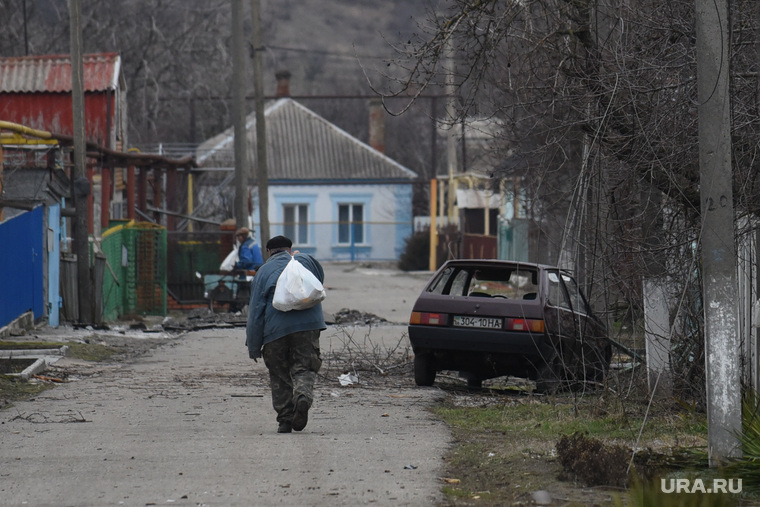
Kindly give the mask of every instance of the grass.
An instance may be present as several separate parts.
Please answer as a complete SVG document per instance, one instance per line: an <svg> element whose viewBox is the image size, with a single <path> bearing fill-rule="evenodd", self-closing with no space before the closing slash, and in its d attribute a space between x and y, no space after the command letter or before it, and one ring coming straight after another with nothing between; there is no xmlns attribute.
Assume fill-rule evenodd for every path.
<svg viewBox="0 0 760 507"><path fill-rule="evenodd" d="M645 416L634 411L626 412L620 407L610 406L597 398L587 397L575 404L565 399L557 398L545 401L532 401L485 407L456 407L449 405L437 407L436 414L453 426L470 430L508 433L516 439L550 439L562 434L570 434L581 431L593 436L602 436L608 439L630 440L638 437ZM680 436L707 437L706 414L691 412L675 414L665 413L649 417L642 433L644 441L676 435Z"/></svg>
<svg viewBox="0 0 760 507"><path fill-rule="evenodd" d="M32 398L42 392L53 387L53 384L39 383L31 383L15 378L0 376L0 410L11 406L13 402Z"/></svg>
<svg viewBox="0 0 760 507"><path fill-rule="evenodd" d="M32 350L59 348L65 345L59 342L23 342L0 340L0 350L17 350L21 349Z"/></svg>
<svg viewBox="0 0 760 507"><path fill-rule="evenodd" d="M121 351L118 348L100 344L93 344L74 342L65 343L55 342L22 342L0 341L0 350L29 349L41 349L58 348L64 345L69 345L68 357L94 362L107 360ZM30 382L11 377L0 376L0 409L9 408L13 402L29 399L48 389L53 387L53 384L45 382Z"/></svg>
<svg viewBox="0 0 760 507"><path fill-rule="evenodd" d="M539 491L552 491L552 495L563 499L566 505L607 505L626 494L624 488L609 486L584 487L576 477L564 470L558 455L558 443L563 435L584 434L590 440L600 440L607 446L623 446L628 449L638 446L637 463L642 459L652 471L681 466L705 467L703 448L706 444L707 430L705 414L680 408L677 404L656 407L647 415L647 405L628 400L624 403L608 393L593 393L578 397L572 393L547 397L536 397L517 394L492 396L485 392L478 396L482 406L456 406L456 393L449 396L448 401L434 409L435 414L450 426L455 440L454 448L446 458L446 476L457 480L455 484L443 484L442 489L449 505L503 505L533 503L532 493ZM605 466L602 458L591 454L590 459L600 461L586 466ZM652 495L651 487L641 494Z"/></svg>
<svg viewBox="0 0 760 507"><path fill-rule="evenodd" d="M69 349L67 356L70 357L94 362L107 360L121 351L118 348L100 344L77 343L68 343Z"/></svg>

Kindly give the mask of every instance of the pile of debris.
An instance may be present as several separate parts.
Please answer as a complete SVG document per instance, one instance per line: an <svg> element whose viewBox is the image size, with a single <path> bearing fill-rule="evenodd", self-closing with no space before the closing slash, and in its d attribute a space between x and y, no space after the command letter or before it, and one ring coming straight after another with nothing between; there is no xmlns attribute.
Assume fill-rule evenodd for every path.
<svg viewBox="0 0 760 507"><path fill-rule="evenodd" d="M346 308L340 310L333 315L333 324L354 325L373 325L388 322L387 320L376 315L355 310L345 309Z"/></svg>
<svg viewBox="0 0 760 507"><path fill-rule="evenodd" d="M247 322L247 314L242 312L215 312L207 308L199 308L191 311L182 318L178 319L171 317L164 319L163 326L164 330L183 331L197 330L210 328L231 327L245 327Z"/></svg>

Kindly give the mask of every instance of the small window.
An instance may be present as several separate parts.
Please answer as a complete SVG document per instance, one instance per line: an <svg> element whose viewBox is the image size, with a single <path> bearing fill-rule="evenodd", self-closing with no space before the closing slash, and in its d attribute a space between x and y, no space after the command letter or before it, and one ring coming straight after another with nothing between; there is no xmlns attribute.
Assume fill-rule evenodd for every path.
<svg viewBox="0 0 760 507"><path fill-rule="evenodd" d="M573 278L566 274L562 274L562 279L570 296L570 300L573 308L576 312L588 314L589 310L577 284Z"/></svg>
<svg viewBox="0 0 760 507"><path fill-rule="evenodd" d="M308 229L308 204L287 204L283 206L283 231L284 235L292 239L293 243L302 245L309 244Z"/></svg>
<svg viewBox="0 0 760 507"><path fill-rule="evenodd" d="M550 272L547 277L548 281L548 297L549 303L553 306L568 309L570 309L570 302L564 289L557 272Z"/></svg>
<svg viewBox="0 0 760 507"><path fill-rule="evenodd" d="M365 236L364 225L364 204L338 204L338 218L339 222L338 231L338 242L341 244L363 244Z"/></svg>

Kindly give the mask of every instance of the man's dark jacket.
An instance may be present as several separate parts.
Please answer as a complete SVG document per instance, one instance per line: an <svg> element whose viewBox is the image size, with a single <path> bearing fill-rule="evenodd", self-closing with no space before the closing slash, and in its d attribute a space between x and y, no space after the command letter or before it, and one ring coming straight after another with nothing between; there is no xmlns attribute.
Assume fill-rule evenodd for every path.
<svg viewBox="0 0 760 507"><path fill-rule="evenodd" d="M275 309L272 305L277 280L291 258L289 252L283 251L271 256L258 270L253 280L246 331L246 344L249 350L250 357L256 358L261 357L261 350L264 345L284 336L301 331L326 329L321 303L309 309L284 312ZM308 254L297 253L293 256L318 278L320 282L324 282L324 272L320 263Z"/></svg>

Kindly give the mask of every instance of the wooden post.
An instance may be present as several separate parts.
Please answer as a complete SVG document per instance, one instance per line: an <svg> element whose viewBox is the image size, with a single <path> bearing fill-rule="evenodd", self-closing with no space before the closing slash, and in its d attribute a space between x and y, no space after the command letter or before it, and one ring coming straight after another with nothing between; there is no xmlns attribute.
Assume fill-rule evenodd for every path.
<svg viewBox="0 0 760 507"><path fill-rule="evenodd" d="M138 178L138 208L143 214L147 213L147 205L148 171L147 167L140 167L140 172Z"/></svg>
<svg viewBox="0 0 760 507"><path fill-rule="evenodd" d="M177 189L178 185L177 170L176 168L168 168L166 171L166 209L171 212L179 213L182 210L177 209ZM167 231L176 231L177 216L170 214L166 216L167 224Z"/></svg>
<svg viewBox="0 0 760 507"><path fill-rule="evenodd" d="M127 169L127 218L130 220L134 220L135 216L135 195L136 191L135 178L135 167L130 165Z"/></svg>
<svg viewBox="0 0 760 507"><path fill-rule="evenodd" d="M112 186L111 177L111 170L108 166L101 169L101 210L100 217L101 233L107 229L109 225L110 219L111 190Z"/></svg>
<svg viewBox="0 0 760 507"><path fill-rule="evenodd" d="M246 203L246 196L247 182L246 173L249 169L247 147L246 110L245 92L246 84L246 64L245 53L246 47L243 30L244 21L242 0L232 0L232 54L233 72L232 81L233 101L232 105L234 129L234 179L235 185L234 214L237 227L248 227Z"/></svg>
<svg viewBox="0 0 760 507"><path fill-rule="evenodd" d="M94 230L94 195L92 189L93 189L94 169L90 164L87 164L86 169L86 177L89 183L90 190L87 196L87 207L86 205L87 213L87 229L89 234L93 234ZM89 256L89 249L88 254Z"/></svg>
<svg viewBox="0 0 760 507"><path fill-rule="evenodd" d="M256 152L257 159L256 170L256 178L258 186L259 212L259 224L262 237L257 239L260 244L265 244L270 237L269 204L269 191L268 168L266 141L266 120L264 112L265 102L264 98L262 68L262 53L264 49L262 44L261 11L259 0L251 0L252 33L254 53L253 59L254 73L254 84L256 119L256 137L257 141Z"/></svg>

